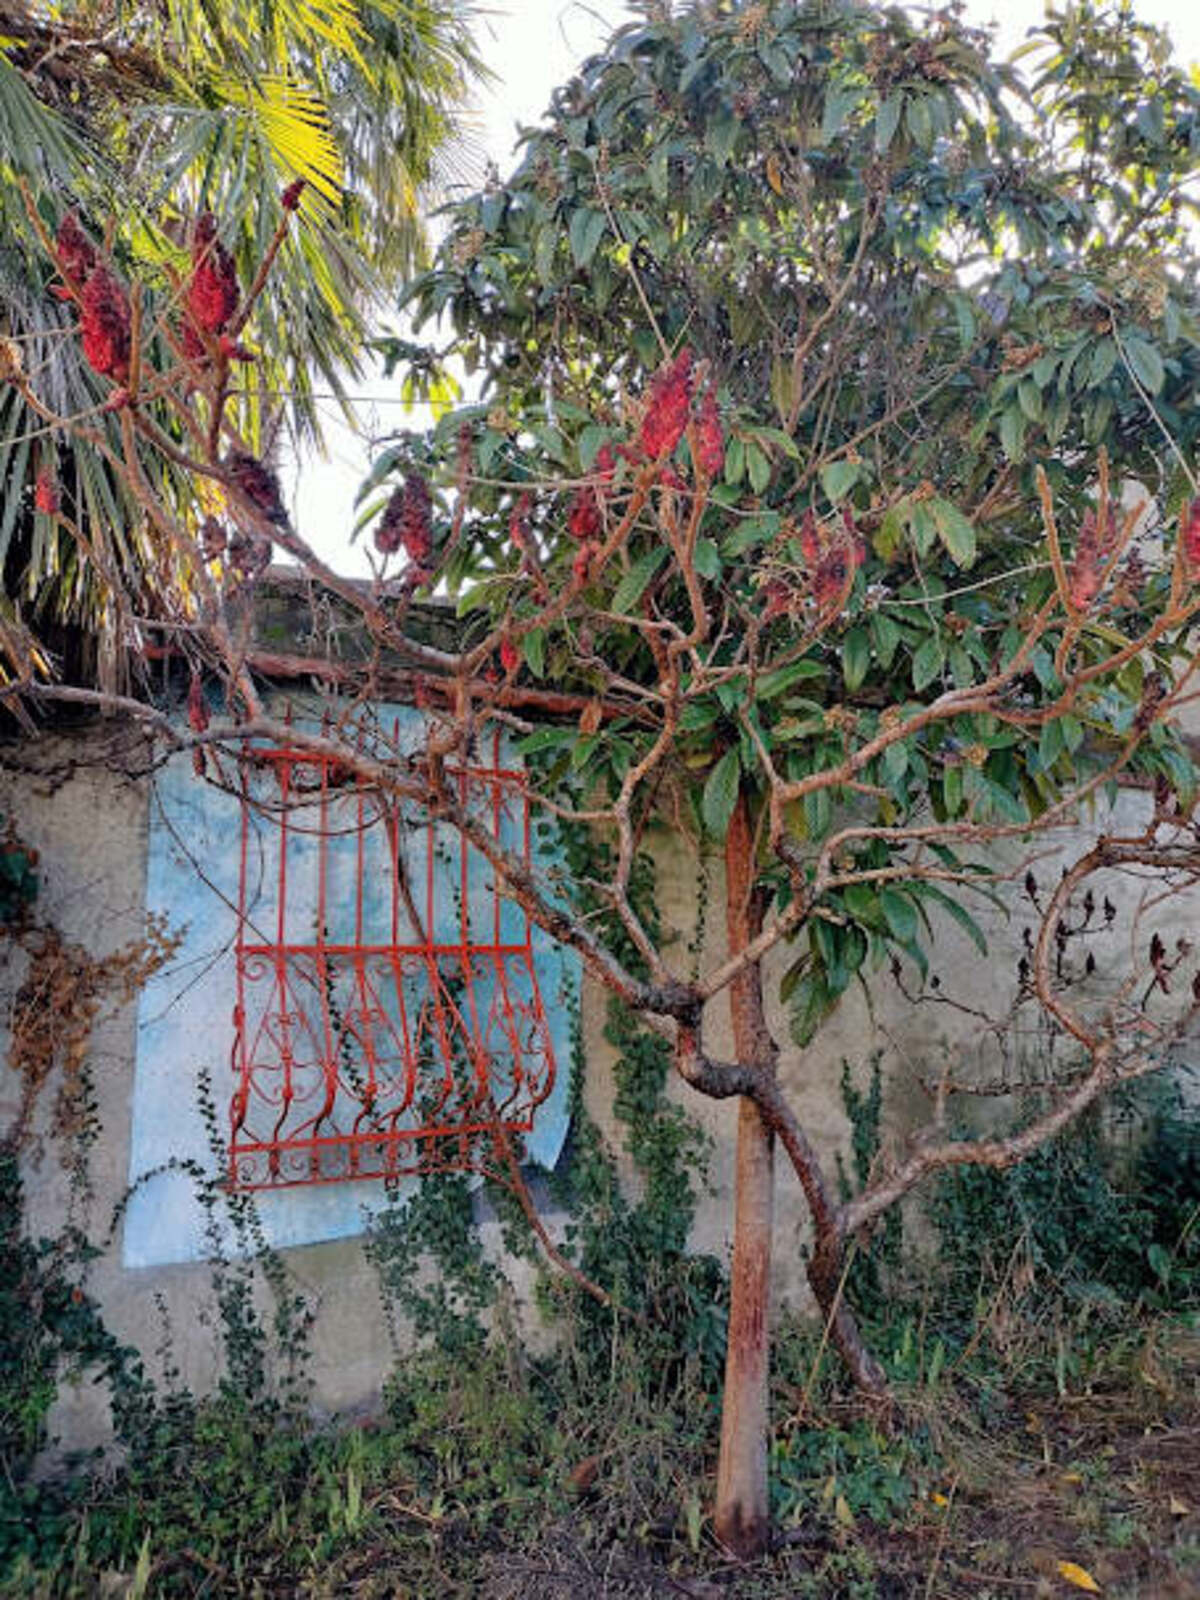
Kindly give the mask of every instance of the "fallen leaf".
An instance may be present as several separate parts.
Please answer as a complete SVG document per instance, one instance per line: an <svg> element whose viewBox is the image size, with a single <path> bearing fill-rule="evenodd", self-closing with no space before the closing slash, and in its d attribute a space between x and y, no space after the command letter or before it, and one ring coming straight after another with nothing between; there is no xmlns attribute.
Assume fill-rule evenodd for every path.
<svg viewBox="0 0 1200 1600"><path fill-rule="evenodd" d="M1095 1593L1100 1593L1100 1586L1087 1570L1073 1562L1059 1561L1057 1565L1058 1574L1067 1582L1075 1587L1088 1592Z"/></svg>
<svg viewBox="0 0 1200 1600"><path fill-rule="evenodd" d="M949 1506L949 1499L944 1495L936 1491L931 1493L930 1497L933 1504L939 1508L943 1508Z"/></svg>
<svg viewBox="0 0 1200 1600"><path fill-rule="evenodd" d="M1184 1517L1188 1515L1190 1511L1189 1506L1174 1494L1171 1494L1169 1500L1169 1510L1171 1515L1178 1517Z"/></svg>
<svg viewBox="0 0 1200 1600"><path fill-rule="evenodd" d="M591 1487L598 1474L601 1458L596 1454L583 1459L575 1466L567 1476L567 1486L576 1493L583 1493Z"/></svg>

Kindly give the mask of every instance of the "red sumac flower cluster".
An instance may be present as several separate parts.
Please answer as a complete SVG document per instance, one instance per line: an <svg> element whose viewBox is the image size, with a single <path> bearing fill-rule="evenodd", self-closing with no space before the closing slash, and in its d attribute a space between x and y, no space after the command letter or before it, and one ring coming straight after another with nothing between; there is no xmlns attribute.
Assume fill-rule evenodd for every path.
<svg viewBox="0 0 1200 1600"><path fill-rule="evenodd" d="M579 488L572 497L568 511L568 529L572 537L580 543L586 543L597 538L601 530L601 513L599 499L593 486L586 485Z"/></svg>
<svg viewBox="0 0 1200 1600"><path fill-rule="evenodd" d="M821 616L827 618L841 609L847 599L855 573L865 560L866 547L849 510L843 510L839 525L820 522L811 508L805 514L798 535L798 541L805 568L803 580L796 583L781 575L770 578L763 590L765 601L764 616L767 620L794 611L810 601Z"/></svg>
<svg viewBox="0 0 1200 1600"><path fill-rule="evenodd" d="M692 353L685 345L674 360L662 367L651 380L640 430L640 443L643 454L653 460L673 453L686 428L690 412Z"/></svg>
<svg viewBox="0 0 1200 1600"><path fill-rule="evenodd" d="M196 328L209 335L218 335L224 331L237 310L240 294L236 269L232 258L217 236L216 220L212 212L205 211L196 220L192 245L193 269L187 290L187 307L189 318Z"/></svg>
<svg viewBox="0 0 1200 1600"><path fill-rule="evenodd" d="M427 481L418 473L410 472L391 495L374 535L375 548L385 555L394 554L403 549L415 568L423 569L429 560L433 547L432 524L432 500Z"/></svg>
<svg viewBox="0 0 1200 1600"><path fill-rule="evenodd" d="M131 347L131 320L129 300L124 285L101 263L91 270L82 292L81 319L82 346L86 360L97 373L123 384L128 377Z"/></svg>
<svg viewBox="0 0 1200 1600"><path fill-rule="evenodd" d="M1079 610L1086 610L1097 597L1102 586L1104 569L1114 549L1118 534L1115 512L1112 507L1106 505L1102 516L1098 516L1093 508L1089 508L1084 516L1068 576L1068 594L1072 605Z"/></svg>
<svg viewBox="0 0 1200 1600"><path fill-rule="evenodd" d="M60 500L58 483L51 467L43 466L37 471L34 493L35 507L38 512L47 515L56 515L60 508Z"/></svg>
<svg viewBox="0 0 1200 1600"><path fill-rule="evenodd" d="M1183 553L1191 574L1200 574L1200 498L1190 502L1185 511L1182 526L1182 539Z"/></svg>
<svg viewBox="0 0 1200 1600"><path fill-rule="evenodd" d="M697 466L707 478L712 479L720 476L724 465L724 438L719 415L715 390L710 387L705 392L701 400L696 422Z"/></svg>
<svg viewBox="0 0 1200 1600"><path fill-rule="evenodd" d="M74 212L67 212L61 220L56 237L56 262L65 280L74 288L81 289L97 263L96 251Z"/></svg>

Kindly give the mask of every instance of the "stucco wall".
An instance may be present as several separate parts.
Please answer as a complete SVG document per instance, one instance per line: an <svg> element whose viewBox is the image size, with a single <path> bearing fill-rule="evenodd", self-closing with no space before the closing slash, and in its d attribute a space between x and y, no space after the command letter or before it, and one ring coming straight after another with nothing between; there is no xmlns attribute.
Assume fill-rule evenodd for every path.
<svg viewBox="0 0 1200 1600"><path fill-rule="evenodd" d="M112 769L139 764L138 740L109 727L7 748L0 773L0 813L13 819L23 839L41 853L39 914L100 956L139 936L144 926L152 780ZM934 964L943 998L912 1007L885 970L873 981L871 1002L855 986L809 1051L785 1048L780 1073L819 1151L845 1148L847 1131L837 1086L843 1058L862 1068L877 1049L886 1056L894 1139L928 1115L928 1098L919 1083L951 1052L958 1072L993 1073L1003 1064L982 1015L1001 1017L1013 998L1022 919L1008 919L981 902L978 918L994 941L985 960L952 923L941 928ZM326 1412L370 1409L395 1358L372 1270L356 1237L287 1249L286 1264L317 1313L312 1340L316 1404ZM127 1267L119 1228L115 1242L93 1268L92 1285L117 1336L140 1347L152 1373L166 1315L183 1381L201 1390L214 1380L218 1345L210 1270L201 1261ZM102 1236L127 1189L138 1021L137 1005L125 1005L96 1027L91 1055L104 1134L93 1154L92 1233ZM695 1245L721 1253L728 1249L735 1104L704 1101L679 1085L671 1090L713 1136L710 1189L703 1199L694 1232ZM674 956L686 969L688 945L697 938L697 862L683 842L665 829L650 841L658 866L658 905ZM603 1038L605 995L585 981L582 1010L587 1104L602 1127L612 1129L611 1048ZM802 1299L804 1221L798 1186L784 1162L779 1162L776 1288L780 1296ZM51 1141L26 1150L30 1232L53 1233L63 1217L68 1190ZM65 1445L80 1447L104 1438L108 1424L103 1390L86 1385L58 1403L52 1427ZM711 956L721 943L723 886L719 862L709 862L703 954ZM714 1055L729 1049L728 1010L724 999L714 1002L710 1041ZM23 970L19 956L0 969L0 1000L6 1017ZM1174 936L1190 914L1177 902L1160 911ZM1126 822L1145 813L1145 797L1134 794L1118 802ZM1096 945L1101 967L1127 958L1129 951ZM1058 877L1058 859L1050 854L1036 868L1046 884ZM1132 881L1119 890L1123 909L1133 905L1145 887ZM771 1002L777 1038L788 1040L787 1017ZM14 1085L0 1077L0 1105L8 1116ZM180 991L192 980L183 964L173 975ZM777 976L790 954L777 950L771 966ZM518 1294L528 1288L528 1269L521 1269ZM49 1096L39 1112L43 1134ZM488 1248L497 1249L493 1224Z"/></svg>
<svg viewBox="0 0 1200 1600"><path fill-rule="evenodd" d="M150 784L86 763L106 761L112 738L104 731L76 739L44 741L25 758L51 775L6 773L0 786L0 810L15 820L21 837L40 852L41 893L37 913L100 957L139 937L144 928ZM288 1266L318 1313L312 1336L317 1402L332 1411L366 1405L393 1358L374 1277L355 1238L288 1251ZM92 1269L91 1284L114 1335L139 1347L154 1372L154 1352L163 1339L163 1305L182 1382L201 1391L212 1384L217 1364L216 1316L209 1270L204 1263L172 1264L140 1269L123 1267L120 1233ZM102 1237L128 1185L138 1009L136 1003L120 1007L96 1027L90 1052L104 1133L92 1155L92 1232ZM26 1161L29 1230L34 1236L56 1232L65 1213L69 1189L52 1140L30 1148ZM103 1390L87 1383L61 1399L51 1425L65 1446L82 1447L104 1439L108 1431L107 1401ZM25 965L17 958L0 973L5 1016ZM39 1105L39 1132L45 1135L50 1094ZM14 1087L9 1081L0 1100L9 1105Z"/></svg>

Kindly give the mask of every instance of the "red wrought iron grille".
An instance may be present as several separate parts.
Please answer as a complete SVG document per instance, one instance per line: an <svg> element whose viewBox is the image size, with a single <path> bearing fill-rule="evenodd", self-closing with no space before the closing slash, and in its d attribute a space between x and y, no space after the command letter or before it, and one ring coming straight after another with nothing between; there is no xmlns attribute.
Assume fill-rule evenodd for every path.
<svg viewBox="0 0 1200 1600"><path fill-rule="evenodd" d="M355 778L335 762L302 748L251 746L240 763L241 852L236 950L237 989L228 1181L237 1190L269 1189L485 1166L497 1134L526 1134L555 1080L554 1054L534 960L532 930L526 914L496 891L493 868L457 829ZM461 800L507 850L531 859L530 802L521 772L501 765L498 737L488 762L455 772Z"/></svg>

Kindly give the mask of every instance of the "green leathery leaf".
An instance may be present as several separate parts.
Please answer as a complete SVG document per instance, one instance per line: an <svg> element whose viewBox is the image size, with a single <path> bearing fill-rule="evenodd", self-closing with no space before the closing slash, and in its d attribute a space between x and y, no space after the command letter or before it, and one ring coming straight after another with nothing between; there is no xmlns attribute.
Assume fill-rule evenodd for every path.
<svg viewBox="0 0 1200 1600"><path fill-rule="evenodd" d="M824 103L821 127L822 142L826 143L840 132L850 113L857 105L861 97L859 89L833 88L828 90Z"/></svg>
<svg viewBox="0 0 1200 1600"><path fill-rule="evenodd" d="M746 466L751 485L756 494L761 494L766 488L770 479L770 463L764 451L754 441L746 445Z"/></svg>
<svg viewBox="0 0 1200 1600"><path fill-rule="evenodd" d="M827 834L832 821L832 803L828 789L822 788L810 792L804 796L803 803L806 830L810 841L819 842Z"/></svg>
<svg viewBox="0 0 1200 1600"><path fill-rule="evenodd" d="M825 676L827 670L822 662L805 658L781 668L763 673L756 681L755 694L757 699L766 700L781 694L795 683Z"/></svg>
<svg viewBox="0 0 1200 1600"><path fill-rule="evenodd" d="M937 886L930 883L913 884L913 891L924 899L936 902L969 936L981 955L986 955L988 947L986 937L976 921L965 908Z"/></svg>
<svg viewBox="0 0 1200 1600"><path fill-rule="evenodd" d="M659 545L638 558L620 580L611 600L611 609L618 614L627 614L640 598L662 564L667 554L666 546Z"/></svg>
<svg viewBox="0 0 1200 1600"><path fill-rule="evenodd" d="M963 807L963 789L962 766L955 765L945 767L943 778L943 803L948 816L956 816Z"/></svg>
<svg viewBox="0 0 1200 1600"><path fill-rule="evenodd" d="M917 94L913 96L907 103L906 121L909 132L919 147L927 151L933 147L933 123L929 105L925 96Z"/></svg>
<svg viewBox="0 0 1200 1600"><path fill-rule="evenodd" d="M568 229L568 235L576 267L583 270L590 264L607 226L607 219L603 211L595 211L582 208L573 212Z"/></svg>
<svg viewBox="0 0 1200 1600"><path fill-rule="evenodd" d="M545 658L546 634L544 629L535 628L523 637L523 654L526 662L535 677L542 678L545 672Z"/></svg>
<svg viewBox="0 0 1200 1600"><path fill-rule="evenodd" d="M541 728L520 741L516 746L517 753L523 757L534 754L544 750L573 745L577 735L577 729L572 725Z"/></svg>
<svg viewBox="0 0 1200 1600"><path fill-rule="evenodd" d="M1038 762L1043 772L1049 772L1063 752L1065 747L1060 719L1053 719L1043 724L1038 745Z"/></svg>
<svg viewBox="0 0 1200 1600"><path fill-rule="evenodd" d="M707 149L720 165L724 166L732 152L741 128L738 118L730 112L723 112L715 116L708 125L705 142Z"/></svg>
<svg viewBox="0 0 1200 1600"><path fill-rule="evenodd" d="M875 132L875 142L877 151L881 153L886 152L897 130L904 107L906 97L896 92L881 104L876 115Z"/></svg>
<svg viewBox="0 0 1200 1600"><path fill-rule="evenodd" d="M729 536L722 540L721 549L723 554L730 557L736 556L758 544L771 541L778 533L782 519L777 512L766 512L745 519Z"/></svg>
<svg viewBox="0 0 1200 1600"><path fill-rule="evenodd" d="M940 639L936 636L928 637L914 654L912 665L912 679L914 690L919 693L929 686L943 670L943 654Z"/></svg>
<svg viewBox="0 0 1200 1600"><path fill-rule="evenodd" d="M695 571L702 577L713 580L720 576L722 565L716 544L710 539L704 538L697 541L694 556Z"/></svg>
<svg viewBox="0 0 1200 1600"><path fill-rule="evenodd" d="M862 469L860 463L846 460L840 460L831 463L821 469L820 476L822 487L831 502L837 503L853 488L860 478Z"/></svg>
<svg viewBox="0 0 1200 1600"><path fill-rule="evenodd" d="M910 898L889 885L885 885L880 891L879 898L881 908L891 934L905 946L915 941L918 927L917 912Z"/></svg>
<svg viewBox="0 0 1200 1600"><path fill-rule="evenodd" d="M901 637L899 628L893 620L881 612L877 612L871 619L871 627L874 641L875 653L881 668L886 671L890 666Z"/></svg>
<svg viewBox="0 0 1200 1600"><path fill-rule="evenodd" d="M956 564L962 568L970 567L975 560L977 547L974 524L952 502L938 497L930 501L930 509L942 544Z"/></svg>
<svg viewBox="0 0 1200 1600"><path fill-rule="evenodd" d="M938 536L938 527L930 505L924 501L917 501L911 505L908 520L913 542L919 556L923 557L928 554Z"/></svg>
<svg viewBox="0 0 1200 1600"><path fill-rule="evenodd" d="M893 505L885 513L875 534L872 543L876 554L885 562L890 562L900 547L904 531L904 518L901 509Z"/></svg>
<svg viewBox="0 0 1200 1600"><path fill-rule="evenodd" d="M1118 347L1111 337L1106 336L1097 342L1093 349L1088 371L1088 387L1094 388L1105 382L1113 370L1118 358Z"/></svg>
<svg viewBox="0 0 1200 1600"><path fill-rule="evenodd" d="M1162 388L1165 376L1165 371L1162 359L1155 347L1137 334L1125 334L1123 342L1125 355L1134 374L1141 386L1152 395L1156 395Z"/></svg>
<svg viewBox="0 0 1200 1600"><path fill-rule="evenodd" d="M538 232L534 249L534 267L540 282L547 286L553 285L554 279L553 263L559 233L555 227L547 225L542 227Z"/></svg>
<svg viewBox="0 0 1200 1600"><path fill-rule="evenodd" d="M592 472L598 453L610 437L610 430L595 423L590 423L583 428L578 437L576 446L581 469L585 473Z"/></svg>
<svg viewBox="0 0 1200 1600"><path fill-rule="evenodd" d="M842 893L846 908L857 921L870 928L880 929L885 924L877 890L866 883L857 883L846 886Z"/></svg>
<svg viewBox="0 0 1200 1600"><path fill-rule="evenodd" d="M1001 414L998 431L1001 445L1007 459L1014 462L1021 460L1024 454L1025 428L1025 418L1018 405L1012 405Z"/></svg>
<svg viewBox="0 0 1200 1600"><path fill-rule="evenodd" d="M866 677L870 662L871 651L869 635L865 627L857 626L850 629L843 642L841 656L842 671L845 687L851 693L858 689Z"/></svg>
<svg viewBox="0 0 1200 1600"><path fill-rule="evenodd" d="M1043 403L1042 390L1031 376L1020 383L1017 392L1019 405L1027 418L1031 421L1040 421L1043 413Z"/></svg>
<svg viewBox="0 0 1200 1600"><path fill-rule="evenodd" d="M740 756L736 747L727 751L716 764L705 783L701 806L701 812L705 827L713 838L720 841L725 838L737 799L740 779Z"/></svg>

